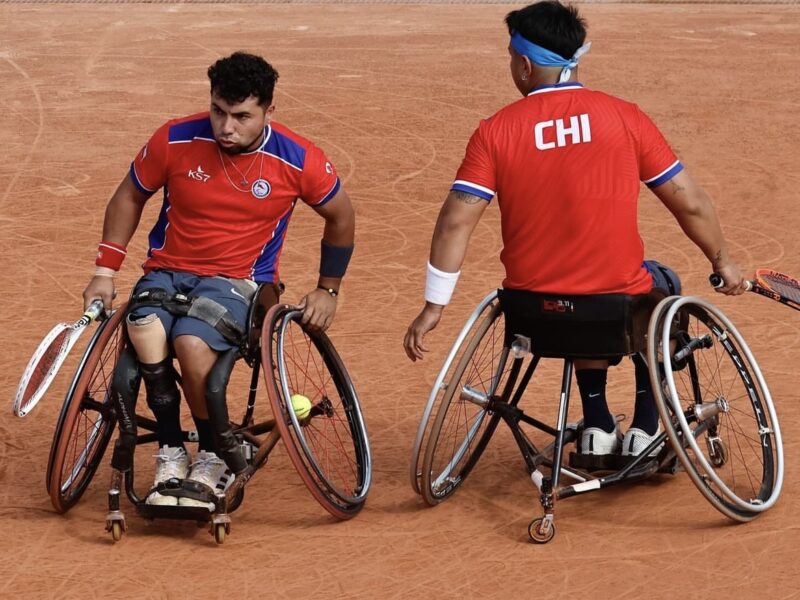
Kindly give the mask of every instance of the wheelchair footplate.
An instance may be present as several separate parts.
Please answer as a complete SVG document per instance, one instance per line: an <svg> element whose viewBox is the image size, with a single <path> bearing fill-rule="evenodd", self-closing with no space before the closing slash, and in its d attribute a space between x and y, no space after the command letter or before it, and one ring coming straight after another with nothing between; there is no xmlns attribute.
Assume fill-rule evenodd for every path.
<svg viewBox="0 0 800 600"><path fill-rule="evenodd" d="M573 451L569 455L569 467L590 473L615 473L621 471L637 460L638 456L625 456L617 454L607 455L588 455ZM655 473L674 474L681 470L676 458L673 454L669 459L663 462L659 460L660 456L646 457L633 469L627 475L627 479L635 479ZM658 461L657 466L654 461Z"/></svg>
<svg viewBox="0 0 800 600"><path fill-rule="evenodd" d="M199 522L211 521L214 514L218 513L220 508L218 499L209 487L194 481L175 479L171 479L159 484L148 492L148 496L153 492L157 492L163 496L170 496L178 498L189 498L214 505L214 509L210 510L205 506L158 505L141 502L136 504L136 510L145 519L162 519L191 520Z"/></svg>
<svg viewBox="0 0 800 600"><path fill-rule="evenodd" d="M573 451L569 455L569 463L570 467L583 470L591 473L599 471L619 471L629 464L634 457L624 456L617 454L597 455L587 454L583 454Z"/></svg>

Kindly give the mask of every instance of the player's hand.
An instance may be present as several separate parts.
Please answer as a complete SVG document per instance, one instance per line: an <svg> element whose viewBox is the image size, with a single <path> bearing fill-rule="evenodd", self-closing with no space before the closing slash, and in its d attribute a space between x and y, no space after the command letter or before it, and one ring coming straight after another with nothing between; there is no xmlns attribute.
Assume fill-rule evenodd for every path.
<svg viewBox="0 0 800 600"><path fill-rule="evenodd" d="M337 306L337 298L333 296L326 291L321 289L314 289L302 298L298 306L303 312L301 319L301 324L310 330L319 331L324 331L328 329L332 323L334 318Z"/></svg>
<svg viewBox="0 0 800 600"><path fill-rule="evenodd" d="M743 277L737 265L731 261L723 265L715 265L714 271L723 278L723 284L720 288L715 288L715 291L728 295L740 295L747 291L748 287L746 281Z"/></svg>
<svg viewBox="0 0 800 600"><path fill-rule="evenodd" d="M425 335L437 326L441 318L445 306L427 303L424 308L411 324L408 329L404 339L404 349L408 357L413 361L423 358L423 353L429 351L424 342Z"/></svg>
<svg viewBox="0 0 800 600"><path fill-rule="evenodd" d="M112 307L112 302L116 295L116 291L114 285L113 277L103 276L94 276L90 281L83 293L84 307L85 311L93 301L99 299L103 301L104 307L106 312L110 311Z"/></svg>

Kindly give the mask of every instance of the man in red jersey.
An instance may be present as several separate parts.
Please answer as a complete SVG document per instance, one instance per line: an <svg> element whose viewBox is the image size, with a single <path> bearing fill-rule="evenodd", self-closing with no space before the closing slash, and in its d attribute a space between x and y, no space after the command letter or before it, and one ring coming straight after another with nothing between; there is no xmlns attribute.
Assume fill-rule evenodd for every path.
<svg viewBox="0 0 800 600"><path fill-rule="evenodd" d="M713 271L721 275L725 284L718 290L729 295L744 292L744 280L730 255L711 201L703 189L691 178L652 121L635 105L585 87L576 80L578 59L587 51L585 23L574 8L554 0L531 5L507 14L511 78L524 98L507 106L480 124L467 145L466 154L437 220L430 253L424 308L409 327L403 345L411 361L421 359L427 350L423 339L438 323L454 289L472 231L495 194L500 208L503 245L501 259L506 271L503 290L584 295L620 293L645 294L655 287L680 294L680 281L670 269L645 259L637 224L637 204L640 182L644 182L674 215L686 235L705 253ZM637 395L633 421L621 444L613 417L608 410L605 393L608 360L575 360L576 374L582 400L585 428L581 442L582 453L639 455L658 434L658 421L645 362L635 359Z"/></svg>
<svg viewBox="0 0 800 600"><path fill-rule="evenodd" d="M165 297L204 298L227 323L242 331L257 283L278 283L278 262L290 218L298 197L325 219L318 286L301 300L304 325L325 330L334 318L339 288L354 246L354 211L331 163L319 148L273 120L273 90L279 74L263 58L239 52L217 61L207 70L211 85L210 111L170 121L159 128L142 148L107 206L95 274L83 294L86 305L99 298L110 308L114 292L113 277L124 259L127 245L138 225L145 202L161 187L165 191L160 216L150 232L145 274L135 286L133 299L157 292ZM220 353L235 346L235 340L213 325L214 320L173 314L161 307L145 303L133 306L126 318L128 335L135 350L150 407L158 423L159 450L154 486L171 478L187 479L204 484L215 491L226 490L235 477L215 451L215 442L206 404L207 378ZM171 351L179 359L183 388L198 432L199 450L192 463L184 446L180 420L180 397L171 363ZM207 506L199 500L162 495L154 491L146 498L149 504Z"/></svg>

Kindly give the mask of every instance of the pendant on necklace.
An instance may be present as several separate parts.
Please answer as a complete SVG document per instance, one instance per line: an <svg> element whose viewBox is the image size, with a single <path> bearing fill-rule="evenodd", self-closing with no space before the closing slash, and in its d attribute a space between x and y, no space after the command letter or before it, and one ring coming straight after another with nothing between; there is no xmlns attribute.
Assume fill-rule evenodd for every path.
<svg viewBox="0 0 800 600"><path fill-rule="evenodd" d="M248 184L248 180L245 178L244 177L241 181L240 185L245 186L249 185Z"/></svg>

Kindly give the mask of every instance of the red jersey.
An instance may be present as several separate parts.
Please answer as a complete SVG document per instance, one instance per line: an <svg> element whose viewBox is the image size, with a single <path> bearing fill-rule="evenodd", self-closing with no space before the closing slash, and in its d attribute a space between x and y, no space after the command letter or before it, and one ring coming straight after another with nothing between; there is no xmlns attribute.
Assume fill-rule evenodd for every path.
<svg viewBox="0 0 800 600"><path fill-rule="evenodd" d="M228 155L221 151L215 140L208 112L168 121L157 130L132 163L129 176L142 193L151 194L164 187L164 197L159 219L150 233L148 258L144 265L145 272L158 268L207 276L221 275L233 278L246 278L261 282L277 281L278 261L292 211L298 198L312 206L320 206L335 196L341 185L335 171L321 149L274 121L265 128L265 140L257 150L239 155Z"/></svg>
<svg viewBox="0 0 800 600"><path fill-rule="evenodd" d="M506 107L487 120L482 121L470 139L465 156L451 190L472 194L490 201L497 193L504 246L500 256L507 274L502 286L507 288L571 294L646 293L653 287L650 275L643 266L644 250L637 226L637 205L640 181L653 188L666 182L684 169L657 128L636 105L583 87L580 83L570 82L536 88L526 97Z"/></svg>

